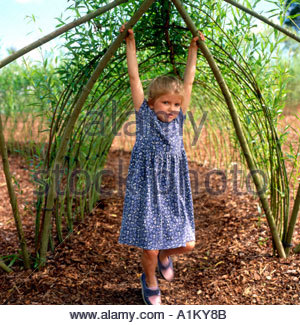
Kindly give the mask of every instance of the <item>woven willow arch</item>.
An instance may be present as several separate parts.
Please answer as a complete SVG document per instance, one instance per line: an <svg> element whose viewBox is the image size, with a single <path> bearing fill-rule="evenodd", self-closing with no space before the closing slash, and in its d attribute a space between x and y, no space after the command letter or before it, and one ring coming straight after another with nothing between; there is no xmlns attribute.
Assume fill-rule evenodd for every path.
<svg viewBox="0 0 300 325"><path fill-rule="evenodd" d="M118 35L101 58L99 62L91 75L80 91L73 106L72 114L67 118L61 126L61 136L55 156L50 165L50 160L48 160L49 167L48 182L49 187L45 199L45 205L43 209L42 230L40 234L39 263L40 267L45 265L48 247L51 219L54 212L54 203L56 198L55 191L56 185L55 170L64 164L64 160L66 156L68 144L81 111L93 87L110 60L121 45L126 36L128 29L132 28L142 16L148 10L155 0L145 0L127 23L123 32ZM218 66L209 50L204 42L199 40L198 45L212 72L219 86L231 117L234 128L253 180L258 193L261 205L265 213L275 246L280 257L285 257L288 253L300 205L300 184L298 187L297 193L289 224L287 224L287 217L285 221L284 237L281 238L266 196L262 190L263 186L256 172L257 168L244 135L237 111L233 102L231 94ZM60 35L70 29L92 19L101 14L119 5L129 1L123 0L117 0L71 23L66 25L11 55L0 62L0 68L1 68L37 47ZM1 117L0 115L0 146L7 184L21 245L24 262L26 268L30 267L29 257L22 229L22 225L18 213L17 203L11 183L11 179L7 157L7 152L4 139ZM294 34L286 30L280 26L274 24L262 16L230 0L225 1L245 11L299 42L300 38ZM193 36L197 36L198 32L196 27L188 13L185 9L180 0L172 0L172 1ZM272 135L277 141L276 154L277 152L279 162L282 156L282 152L276 131L269 120ZM258 99L261 100L261 94L259 88L254 89ZM92 209L94 201L93 194L89 203L89 209ZM262 104L266 118L268 120L268 109ZM102 140L101 145L109 146L111 142ZM277 172L285 175L285 166L281 164L282 170ZM0 267L7 271L6 265L0 260ZM50 149L50 144L48 150L48 156ZM289 188L284 188L287 192ZM59 128L58 122L56 125Z"/></svg>

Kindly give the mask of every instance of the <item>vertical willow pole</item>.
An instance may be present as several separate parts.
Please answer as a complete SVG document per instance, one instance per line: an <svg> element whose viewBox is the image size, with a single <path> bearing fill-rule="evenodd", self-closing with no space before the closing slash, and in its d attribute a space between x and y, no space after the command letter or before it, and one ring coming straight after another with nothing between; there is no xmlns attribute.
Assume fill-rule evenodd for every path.
<svg viewBox="0 0 300 325"><path fill-rule="evenodd" d="M221 90L230 113L236 133L249 168L261 202L263 209L264 209L271 233L275 243L275 245L280 257L286 257L285 251L283 246L271 211L266 197L262 190L263 187L259 178L256 172L256 167L242 130L238 116L227 85L212 55L209 50L200 38L197 42L202 53L209 65ZM180 0L172 0L177 9L194 37L199 36L198 31L195 25L187 12L184 8Z"/></svg>
<svg viewBox="0 0 300 325"><path fill-rule="evenodd" d="M30 259L23 230L22 222L19 213L16 196L14 190L13 185L11 179L11 175L9 167L7 150L4 137L2 123L1 114L0 116L0 152L2 157L3 167L6 179L7 187L13 212L15 222L20 246L22 252L24 263L25 268L28 269L30 268Z"/></svg>
<svg viewBox="0 0 300 325"><path fill-rule="evenodd" d="M285 249L286 254L289 255L290 248L292 240L294 229L296 223L300 205L300 184L299 182L297 192L290 220L288 228L288 230L285 241L286 248Z"/></svg>
<svg viewBox="0 0 300 325"><path fill-rule="evenodd" d="M68 142L71 136L74 126L84 104L89 94L101 73L113 55L119 47L127 34L128 29L132 28L139 19L148 9L155 0L145 0L126 25L124 31L118 35L114 42L109 47L97 66L87 83L83 88L81 93L74 107L72 114L69 119L63 134L59 148L53 165L55 169L58 168L62 162L67 149ZM53 204L55 196L55 177L52 168L49 173L49 178L50 182L49 187L49 191L47 197L47 202L44 223L42 231L40 251L39 267L45 265L48 246L49 234Z"/></svg>

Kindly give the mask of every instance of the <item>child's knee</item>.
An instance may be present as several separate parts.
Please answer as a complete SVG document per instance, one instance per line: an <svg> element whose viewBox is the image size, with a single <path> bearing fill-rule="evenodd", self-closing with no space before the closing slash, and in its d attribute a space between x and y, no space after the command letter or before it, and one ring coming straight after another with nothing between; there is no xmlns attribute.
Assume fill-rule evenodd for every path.
<svg viewBox="0 0 300 325"><path fill-rule="evenodd" d="M144 249L143 252L143 254L146 258L151 259L157 258L158 252L160 251L156 250L148 250Z"/></svg>
<svg viewBox="0 0 300 325"><path fill-rule="evenodd" d="M191 242L187 242L185 247L186 251L186 252L190 252L194 249L195 245L195 241L189 241Z"/></svg>

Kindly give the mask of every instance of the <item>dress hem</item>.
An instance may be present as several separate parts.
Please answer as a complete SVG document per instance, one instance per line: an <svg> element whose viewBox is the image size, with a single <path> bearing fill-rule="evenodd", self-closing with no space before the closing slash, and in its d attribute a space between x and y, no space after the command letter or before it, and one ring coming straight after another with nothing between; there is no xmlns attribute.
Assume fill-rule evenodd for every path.
<svg viewBox="0 0 300 325"><path fill-rule="evenodd" d="M123 241L118 241L119 244L123 244L128 246L132 246L148 250L161 250L172 249L182 247L186 247L186 243L191 241L195 241L195 237L192 237L192 238L185 240L184 244L178 246L178 244L174 245L172 245L165 247L162 248L162 247L151 248L136 244L132 243L130 243Z"/></svg>

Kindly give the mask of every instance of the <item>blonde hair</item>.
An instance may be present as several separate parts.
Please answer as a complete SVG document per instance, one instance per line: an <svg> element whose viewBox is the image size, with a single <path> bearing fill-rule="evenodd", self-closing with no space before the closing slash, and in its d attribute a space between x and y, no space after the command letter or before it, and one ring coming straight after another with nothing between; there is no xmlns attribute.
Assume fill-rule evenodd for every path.
<svg viewBox="0 0 300 325"><path fill-rule="evenodd" d="M182 101L183 100L184 94L183 82L176 77L171 75L163 75L155 78L151 81L148 87L148 101L154 103L157 98L168 93L172 93L173 92L178 95L182 97Z"/></svg>

